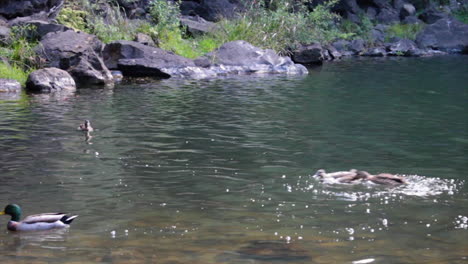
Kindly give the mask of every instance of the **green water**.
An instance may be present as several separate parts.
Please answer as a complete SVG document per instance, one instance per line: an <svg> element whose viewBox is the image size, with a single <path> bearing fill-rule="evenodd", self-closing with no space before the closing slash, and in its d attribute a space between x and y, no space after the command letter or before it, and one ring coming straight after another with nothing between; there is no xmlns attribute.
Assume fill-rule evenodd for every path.
<svg viewBox="0 0 468 264"><path fill-rule="evenodd" d="M401 59L356 59L328 64L314 69L305 77L265 76L245 76L212 80L169 80L139 85L121 85L111 89L81 89L75 94L35 95L18 102L0 102L0 200L5 205L12 202L21 204L25 215L53 211L63 211L79 215L69 230L25 233L0 232L0 263L227 263L468 263L468 188L466 183L468 167L468 61L466 56L444 57ZM312 176L320 167L330 171L354 168L370 171L406 174L410 183L406 186L387 188L368 184L346 185L322 183ZM89 138L75 129L83 119L90 119L96 129ZM0 224L5 227L9 217L1 216Z"/></svg>

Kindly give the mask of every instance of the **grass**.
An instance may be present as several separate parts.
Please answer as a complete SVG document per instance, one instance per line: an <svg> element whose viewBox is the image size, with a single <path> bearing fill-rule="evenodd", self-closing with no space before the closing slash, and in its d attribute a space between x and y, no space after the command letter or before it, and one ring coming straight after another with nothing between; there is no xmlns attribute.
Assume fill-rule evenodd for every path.
<svg viewBox="0 0 468 264"><path fill-rule="evenodd" d="M456 18L460 21L466 24L468 24L468 5L465 5L455 12L454 13L455 18Z"/></svg>
<svg viewBox="0 0 468 264"><path fill-rule="evenodd" d="M402 24L396 23L398 24L394 24L388 28L387 33L387 37L389 38L396 37L406 39L414 40L416 39L416 35L422 30L424 26L420 24Z"/></svg>
<svg viewBox="0 0 468 264"><path fill-rule="evenodd" d="M5 62L0 62L0 78L5 79L11 79L16 80L21 83L22 86L24 86L26 82L29 75L29 72L24 71L21 67L18 67L14 65L12 66L9 65L4 63Z"/></svg>

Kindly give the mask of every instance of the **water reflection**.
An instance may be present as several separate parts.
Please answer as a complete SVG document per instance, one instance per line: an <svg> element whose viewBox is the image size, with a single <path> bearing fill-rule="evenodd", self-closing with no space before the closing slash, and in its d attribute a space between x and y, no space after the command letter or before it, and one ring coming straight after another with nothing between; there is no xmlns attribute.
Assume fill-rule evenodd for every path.
<svg viewBox="0 0 468 264"><path fill-rule="evenodd" d="M20 203L28 214L50 211L63 211L81 215L68 232L50 237L29 238L5 232L0 239L0 262L5 263L59 262L64 263L370 263L466 263L466 219L468 188L465 183L467 129L466 74L455 70L466 68L466 59L446 58L395 60L361 60L329 64L305 78L276 76L231 78L210 80L167 80L145 85L123 85L110 89L83 89L64 97L30 97L26 103L0 104L0 176L0 201ZM407 174L409 185L392 188L367 184L324 184L310 175L318 168L336 170L351 168ZM76 130L76 125L89 118L97 129L89 135ZM441 69L452 69L446 74L439 74Z"/></svg>

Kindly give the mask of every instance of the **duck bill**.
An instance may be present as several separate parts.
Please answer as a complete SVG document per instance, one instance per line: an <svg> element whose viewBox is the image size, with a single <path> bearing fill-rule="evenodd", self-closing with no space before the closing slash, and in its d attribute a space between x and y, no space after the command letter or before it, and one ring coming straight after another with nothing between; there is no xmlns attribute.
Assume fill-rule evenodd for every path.
<svg viewBox="0 0 468 264"><path fill-rule="evenodd" d="M5 215L5 213L6 212L2 211L1 210L0 215Z"/></svg>

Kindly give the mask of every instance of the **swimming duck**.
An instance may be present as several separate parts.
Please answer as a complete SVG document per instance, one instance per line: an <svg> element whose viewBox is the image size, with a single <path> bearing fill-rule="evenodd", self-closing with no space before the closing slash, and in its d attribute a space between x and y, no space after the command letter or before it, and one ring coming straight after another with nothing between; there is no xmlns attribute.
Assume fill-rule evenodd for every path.
<svg viewBox="0 0 468 264"><path fill-rule="evenodd" d="M315 174L317 176L322 179L331 178L332 178L336 180L341 183L350 183L358 180L364 177L358 175L357 176L357 171L356 169L352 169L349 171L340 171L336 172L328 173L323 169L319 169Z"/></svg>
<svg viewBox="0 0 468 264"><path fill-rule="evenodd" d="M78 128L78 130L90 132L94 131L94 130L91 125L89 120L85 120L84 123L80 124Z"/></svg>
<svg viewBox="0 0 468 264"><path fill-rule="evenodd" d="M32 215L26 217L20 222L21 213L22 213L21 209L18 205L14 204L10 204L5 207L4 211L0 212L0 215L10 215L11 218L7 225L8 230L13 231L32 231L45 230L69 227L70 223L77 217L77 215L71 216L61 213L48 213Z"/></svg>
<svg viewBox="0 0 468 264"><path fill-rule="evenodd" d="M358 177L364 178L364 179L372 182L376 184L387 185L392 185L394 186L403 184L407 184L407 182L403 177L387 173L381 173L376 175L372 175L369 173L365 171L358 171L357 173Z"/></svg>

